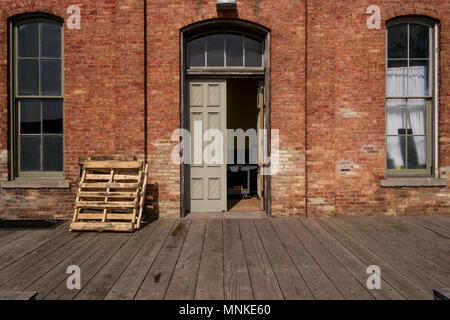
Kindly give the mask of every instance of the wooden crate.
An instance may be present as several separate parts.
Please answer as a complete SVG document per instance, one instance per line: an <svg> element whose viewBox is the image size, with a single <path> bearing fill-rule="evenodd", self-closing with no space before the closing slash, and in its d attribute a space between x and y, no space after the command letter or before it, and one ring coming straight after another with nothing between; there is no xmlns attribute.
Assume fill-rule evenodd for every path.
<svg viewBox="0 0 450 320"><path fill-rule="evenodd" d="M133 160L86 160L82 162L82 170L81 179L78 186L75 206L73 220L70 226L70 230L101 231L120 231L131 232L141 227L142 214L144 209L147 189L148 169L148 164L144 166L142 162Z"/></svg>

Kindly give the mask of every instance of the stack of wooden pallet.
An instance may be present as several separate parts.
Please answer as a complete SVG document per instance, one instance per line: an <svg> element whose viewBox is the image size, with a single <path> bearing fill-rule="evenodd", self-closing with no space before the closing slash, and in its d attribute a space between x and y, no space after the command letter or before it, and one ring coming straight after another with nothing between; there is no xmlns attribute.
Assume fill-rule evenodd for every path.
<svg viewBox="0 0 450 320"><path fill-rule="evenodd" d="M148 164L144 166L142 162L131 160L88 160L82 162L82 172L81 179L78 186L73 220L70 226L71 231L77 230L82 231L118 231L131 232L141 227L141 220L146 198L148 171Z"/></svg>

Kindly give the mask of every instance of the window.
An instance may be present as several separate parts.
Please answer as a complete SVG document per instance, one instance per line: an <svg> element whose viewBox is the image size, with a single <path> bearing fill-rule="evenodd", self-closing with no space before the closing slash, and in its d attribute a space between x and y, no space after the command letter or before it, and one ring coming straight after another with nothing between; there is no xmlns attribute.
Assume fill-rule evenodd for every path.
<svg viewBox="0 0 450 320"><path fill-rule="evenodd" d="M61 175L63 171L64 147L63 104L63 60L62 43L63 31L61 23L46 19L26 19L13 24L12 33L12 84L13 127L14 170L15 176L44 176Z"/></svg>
<svg viewBox="0 0 450 320"><path fill-rule="evenodd" d="M434 24L427 21L417 20L398 20L388 25L387 32L386 123L386 165L388 174L432 174L432 116L434 108L434 70L435 66L434 55Z"/></svg>
<svg viewBox="0 0 450 320"><path fill-rule="evenodd" d="M262 68L263 64L263 43L261 40L252 38L241 34L233 33L220 33L216 34L210 34L187 41L188 68L197 67L249 67Z"/></svg>

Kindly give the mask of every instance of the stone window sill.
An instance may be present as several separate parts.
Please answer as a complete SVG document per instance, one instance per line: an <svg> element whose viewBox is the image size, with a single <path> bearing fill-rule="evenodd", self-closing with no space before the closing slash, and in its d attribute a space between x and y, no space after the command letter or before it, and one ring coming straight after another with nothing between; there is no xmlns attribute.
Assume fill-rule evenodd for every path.
<svg viewBox="0 0 450 320"><path fill-rule="evenodd" d="M0 187L4 189L66 189L70 188L70 181L62 179L39 179L27 180L17 179L10 181L3 181L0 183Z"/></svg>
<svg viewBox="0 0 450 320"><path fill-rule="evenodd" d="M447 187L447 179L443 179L430 177L416 177L412 178L406 177L391 177L380 180L380 186L383 187Z"/></svg>

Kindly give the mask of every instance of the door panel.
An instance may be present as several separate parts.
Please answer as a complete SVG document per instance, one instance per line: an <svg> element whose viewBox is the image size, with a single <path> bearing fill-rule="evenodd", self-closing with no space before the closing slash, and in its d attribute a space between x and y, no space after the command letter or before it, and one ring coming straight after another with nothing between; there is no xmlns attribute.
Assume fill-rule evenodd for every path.
<svg viewBox="0 0 450 320"><path fill-rule="evenodd" d="M260 83L257 94L258 94L258 117L257 121L258 141L258 168L257 187L257 191L260 209L264 211L264 162L263 164L264 158L264 115L264 87L263 83Z"/></svg>
<svg viewBox="0 0 450 320"><path fill-rule="evenodd" d="M191 134L191 162L187 176L189 180L189 207L191 212L214 212L227 210L226 177L226 159L224 159L226 148L226 81L192 81L188 83L189 87L188 108L188 118L189 130ZM218 130L212 135L203 135L207 129L213 129ZM205 150L209 152L204 156ZM221 137L215 134L221 133Z"/></svg>

